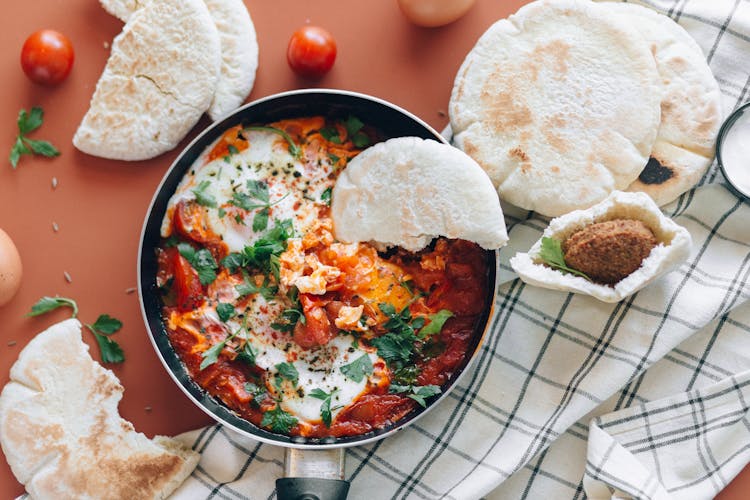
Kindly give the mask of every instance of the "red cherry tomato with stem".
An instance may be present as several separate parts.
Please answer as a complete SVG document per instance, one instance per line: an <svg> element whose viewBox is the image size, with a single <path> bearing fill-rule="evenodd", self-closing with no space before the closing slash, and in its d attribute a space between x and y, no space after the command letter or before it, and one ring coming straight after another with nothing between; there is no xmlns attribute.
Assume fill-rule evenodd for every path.
<svg viewBox="0 0 750 500"><path fill-rule="evenodd" d="M304 26L296 31L290 39L287 51L287 60L291 68L299 75L309 78L320 78L331 69L335 61L337 53L336 43L332 35L324 29L316 26Z"/></svg>
<svg viewBox="0 0 750 500"><path fill-rule="evenodd" d="M74 52L72 44L68 38L60 32L49 29L43 29L32 34L26 39L21 52L21 65L26 75L34 82L45 85L57 85L66 79L71 70L74 60Z"/></svg>

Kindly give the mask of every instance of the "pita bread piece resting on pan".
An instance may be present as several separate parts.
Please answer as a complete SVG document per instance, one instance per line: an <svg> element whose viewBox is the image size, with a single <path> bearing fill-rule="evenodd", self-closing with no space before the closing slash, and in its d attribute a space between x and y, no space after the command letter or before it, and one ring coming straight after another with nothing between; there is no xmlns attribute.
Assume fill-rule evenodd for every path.
<svg viewBox="0 0 750 500"><path fill-rule="evenodd" d="M722 121L720 90L701 49L689 34L673 20L650 9L636 4L607 2L601 4L632 23L651 48L661 80L662 94L660 127L648 162L638 178L628 187L627 191L642 191L651 196L658 205L662 206L672 201L696 184L713 161L715 141Z"/></svg>
<svg viewBox="0 0 750 500"><path fill-rule="evenodd" d="M461 151L449 145L416 137L400 137L376 144L356 156L339 176L332 192L332 215L336 238L346 242L372 242L381 247L398 246L410 251L419 251L439 236L472 241L487 249L501 248L508 240L503 216L498 197L487 175L477 163Z"/></svg>
<svg viewBox="0 0 750 500"><path fill-rule="evenodd" d="M34 499L112 499L116 498L163 499L170 495L195 468L200 456L169 437L157 436L152 440L135 431L131 423L121 418L116 409L124 391L115 375L92 359L81 337L81 324L74 318L52 326L32 339L21 352L10 373L10 381L0 394L0 442L7 461L18 481L25 485L27 491Z"/></svg>
<svg viewBox="0 0 750 500"><path fill-rule="evenodd" d="M612 191L625 189L636 179L646 163L655 140L660 118L660 87L654 59L642 36L628 22L604 7L587 0L542 0L525 5L515 14L492 25L481 37L465 59L456 77L449 105L450 119L456 145L476 160L488 173L503 200L522 208L550 216L557 216L575 209L586 208L602 200Z"/></svg>
<svg viewBox="0 0 750 500"><path fill-rule="evenodd" d="M74 145L83 152L105 158L127 160L149 159L174 148L196 123L211 103L216 89L221 61L219 35L208 10L202 0L162 0L148 4L135 12L113 42L110 57L98 82L88 110L73 138Z"/></svg>
<svg viewBox="0 0 750 500"><path fill-rule="evenodd" d="M255 27L243 0L204 0L219 33L221 48L221 69L215 95L207 112L214 121L243 104L253 87L258 63L258 47ZM100 0L102 8L125 23L136 10L148 4L152 0Z"/></svg>

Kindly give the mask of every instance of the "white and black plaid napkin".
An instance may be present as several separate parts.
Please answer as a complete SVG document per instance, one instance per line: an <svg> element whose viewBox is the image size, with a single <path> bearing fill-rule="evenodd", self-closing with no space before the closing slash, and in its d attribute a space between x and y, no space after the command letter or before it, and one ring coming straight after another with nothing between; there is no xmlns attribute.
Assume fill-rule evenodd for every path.
<svg viewBox="0 0 750 500"><path fill-rule="evenodd" d="M352 480L351 499L410 498L494 499L541 498L712 498L750 461L750 205L729 191L717 165L713 166L697 188L666 207L666 213L690 231L694 243L691 257L680 268L618 304L605 304L588 297L529 287L515 278L506 262L518 250L526 251L547 224L539 217L522 215L512 220L511 244L501 252L502 278L492 328L470 372L439 407L392 438L346 450L348 479ZM274 481L283 474L283 450L239 436L219 425L180 436L203 455L197 470L176 493L174 498L275 498ZM675 19L698 40L723 91L725 113L750 99L750 0L649 0L641 2Z"/></svg>

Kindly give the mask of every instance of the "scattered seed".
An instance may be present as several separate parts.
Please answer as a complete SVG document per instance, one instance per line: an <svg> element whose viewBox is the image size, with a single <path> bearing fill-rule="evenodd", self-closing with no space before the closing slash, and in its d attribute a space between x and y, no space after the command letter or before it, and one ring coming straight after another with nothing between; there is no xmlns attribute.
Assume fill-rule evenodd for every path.
<svg viewBox="0 0 750 500"><path fill-rule="evenodd" d="M56 188L58 184L58 179L55 177L53 177L51 183L53 189L57 189Z"/></svg>
<svg viewBox="0 0 750 500"><path fill-rule="evenodd" d="M58 232L59 231L59 227L57 223L56 222L52 222L52 228L54 232Z"/></svg>
<svg viewBox="0 0 750 500"><path fill-rule="evenodd" d="M108 49L110 45L108 41L104 41L103 44L104 48L107 49Z"/></svg>
<svg viewBox="0 0 750 500"><path fill-rule="evenodd" d="M63 272L65 280L69 283L72 283L72 278L70 274L66 271Z"/></svg>
<svg viewBox="0 0 750 500"><path fill-rule="evenodd" d="M447 115L445 111L443 110L438 110L437 113L439 117L446 117Z"/></svg>
<svg viewBox="0 0 750 500"><path fill-rule="evenodd" d="M144 410L147 412L151 412L152 411L152 407L150 406L145 406Z"/></svg>
<svg viewBox="0 0 750 500"><path fill-rule="evenodd" d="M133 294L136 290L136 288L134 287L129 287L131 288L127 288L125 291L126 294Z"/></svg>
<svg viewBox="0 0 750 500"><path fill-rule="evenodd" d="M6 344L10 347L16 345L17 343L17 342L13 340L11 341L10 341Z"/></svg>

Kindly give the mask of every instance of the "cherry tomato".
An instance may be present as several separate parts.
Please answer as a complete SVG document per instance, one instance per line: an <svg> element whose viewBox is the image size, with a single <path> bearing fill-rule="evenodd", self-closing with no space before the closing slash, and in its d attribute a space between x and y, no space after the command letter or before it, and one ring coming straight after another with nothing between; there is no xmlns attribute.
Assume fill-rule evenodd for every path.
<svg viewBox="0 0 750 500"><path fill-rule="evenodd" d="M203 302L203 289L198 274L186 259L180 255L178 251L174 250L173 254L174 284L177 301L177 307L182 311L188 311L196 308Z"/></svg>
<svg viewBox="0 0 750 500"><path fill-rule="evenodd" d="M21 64L24 72L32 81L45 85L56 85L66 79L71 70L74 60L74 53L72 44L66 36L56 30L44 29L31 34L26 40L21 50Z"/></svg>
<svg viewBox="0 0 750 500"><path fill-rule="evenodd" d="M331 34L323 28L312 26L304 26L295 32L290 39L287 51L287 60L291 68L299 75L310 78L319 78L329 71L335 62L337 51L336 43Z"/></svg>

